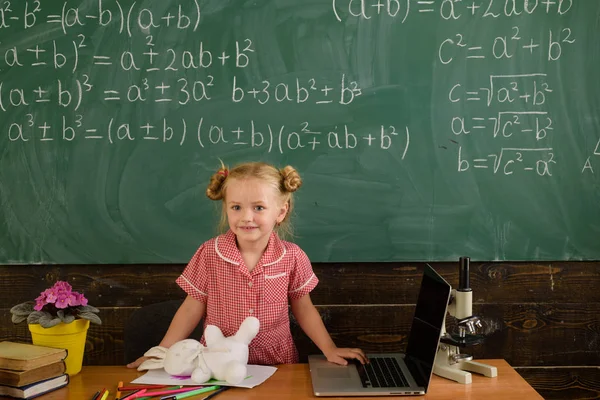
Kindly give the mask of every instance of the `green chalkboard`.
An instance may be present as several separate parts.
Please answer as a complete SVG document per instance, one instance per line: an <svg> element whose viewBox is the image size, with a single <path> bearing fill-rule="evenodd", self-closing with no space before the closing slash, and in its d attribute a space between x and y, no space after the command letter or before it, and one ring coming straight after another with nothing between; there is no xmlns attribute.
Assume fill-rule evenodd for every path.
<svg viewBox="0 0 600 400"><path fill-rule="evenodd" d="M314 261L456 260L462 254L477 260L559 260L600 259L600 2L589 0L432 0L321 0L37 1L31 0L0 3L0 263L177 263L187 261L202 242L215 235L218 205L204 197L205 185L221 159L230 165L255 159L298 168L305 184L297 194L296 241Z"/></svg>

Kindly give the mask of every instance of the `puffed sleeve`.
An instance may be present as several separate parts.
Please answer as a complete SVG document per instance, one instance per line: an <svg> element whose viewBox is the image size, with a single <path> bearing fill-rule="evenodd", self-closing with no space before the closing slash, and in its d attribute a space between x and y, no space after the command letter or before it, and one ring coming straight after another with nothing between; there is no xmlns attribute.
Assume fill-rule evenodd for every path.
<svg viewBox="0 0 600 400"><path fill-rule="evenodd" d="M208 295L208 280L209 274L206 257L206 243L205 243L199 247L199 248L185 268L181 275L176 279L176 283L189 295L195 299L200 301L206 303Z"/></svg>
<svg viewBox="0 0 600 400"><path fill-rule="evenodd" d="M311 292L318 284L318 279L313 271L311 263L308 257L302 249L294 245L293 253L294 257L294 267L290 273L289 296L292 299L297 299L302 297Z"/></svg>

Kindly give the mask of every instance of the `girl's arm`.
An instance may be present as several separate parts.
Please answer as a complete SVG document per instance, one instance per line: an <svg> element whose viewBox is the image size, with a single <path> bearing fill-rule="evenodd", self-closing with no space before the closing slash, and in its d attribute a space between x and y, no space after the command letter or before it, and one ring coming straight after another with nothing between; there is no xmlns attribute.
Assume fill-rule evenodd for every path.
<svg viewBox="0 0 600 400"><path fill-rule="evenodd" d="M206 304L195 299L188 295L175 314L165 335L159 345L168 348L178 341L188 338L191 333L196 327L204 315L206 308Z"/></svg>
<svg viewBox="0 0 600 400"><path fill-rule="evenodd" d="M204 315L206 310L206 304L195 299L188 295L175 314L165 335L159 345L168 348L178 341L188 338L190 334L198 324ZM136 368L144 361L149 358L142 356L135 361L127 365L128 368Z"/></svg>
<svg viewBox="0 0 600 400"><path fill-rule="evenodd" d="M291 299L291 305L292 313L305 333L317 346L323 353L328 361L342 365L347 365L346 359L356 359L364 364L368 361L366 356L362 350L357 348L338 348L333 341L326 329L318 312L312 302L309 294L297 299Z"/></svg>

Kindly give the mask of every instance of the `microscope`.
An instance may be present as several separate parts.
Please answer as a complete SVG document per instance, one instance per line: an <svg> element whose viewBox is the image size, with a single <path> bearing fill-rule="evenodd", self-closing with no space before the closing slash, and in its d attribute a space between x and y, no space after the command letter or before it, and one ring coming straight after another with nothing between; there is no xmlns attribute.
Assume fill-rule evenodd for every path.
<svg viewBox="0 0 600 400"><path fill-rule="evenodd" d="M439 347L436 356L433 371L436 375L465 384L472 383L471 371L488 377L497 377L497 371L496 367L473 361L473 356L461 352L461 348L483 343L484 337L476 333L478 328L482 327L481 321L479 317L472 315L472 291L469 280L469 257L460 257L459 262L459 282L458 289L452 289L450 302L448 306L448 313L457 319L457 331L449 334L445 328L445 321L442 329Z"/></svg>

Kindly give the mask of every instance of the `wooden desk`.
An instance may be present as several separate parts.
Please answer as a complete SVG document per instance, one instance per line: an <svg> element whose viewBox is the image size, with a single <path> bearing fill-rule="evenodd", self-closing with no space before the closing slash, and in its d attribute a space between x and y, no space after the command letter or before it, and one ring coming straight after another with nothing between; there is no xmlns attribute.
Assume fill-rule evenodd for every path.
<svg viewBox="0 0 600 400"><path fill-rule="evenodd" d="M406 399L412 398L443 399L451 400L458 399L488 400L501 399L543 399L505 360L478 360L498 367L498 378L488 378L473 374L473 382L469 385L462 385L434 375L427 396L396 397ZM281 365L274 375L264 383L252 389L233 388L217 396L215 400L271 399L275 400L316 398L313 394L309 373L308 364ZM73 377L67 387L37 398L43 400L89 400L95 392L105 387L110 390L109 400L114 399L116 384L121 380L127 383L144 373L121 366L89 366L83 368L81 373ZM375 397L354 397L350 399L371 399ZM204 397L200 395L189 398L198 400ZM330 397L322 399L335 399Z"/></svg>

